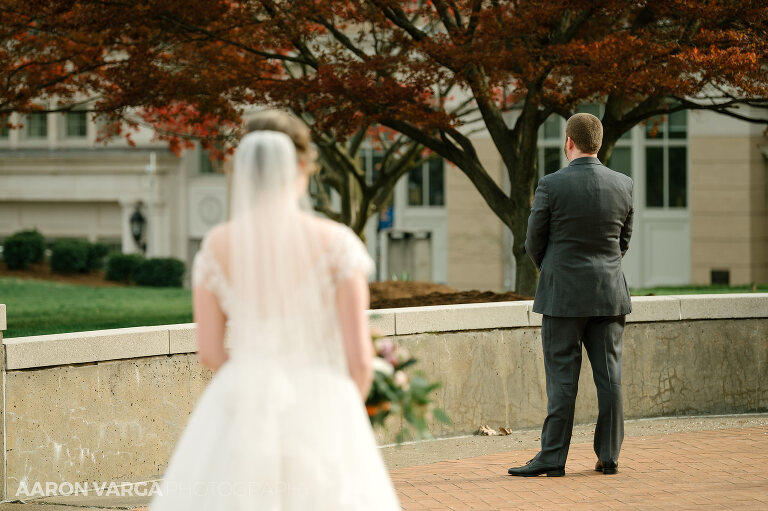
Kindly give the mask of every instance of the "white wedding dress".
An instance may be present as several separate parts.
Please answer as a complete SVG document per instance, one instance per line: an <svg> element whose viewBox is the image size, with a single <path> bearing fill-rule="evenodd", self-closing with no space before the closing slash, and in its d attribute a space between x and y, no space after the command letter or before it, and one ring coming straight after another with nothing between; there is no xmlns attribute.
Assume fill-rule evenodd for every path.
<svg viewBox="0 0 768 511"><path fill-rule="evenodd" d="M230 357L203 392L172 455L159 494L151 504L150 511L328 510L390 511L401 509L377 446L361 397L349 374L340 331L336 301L336 287L355 272L369 273L373 264L360 240L346 226L316 219L273 200L273 193L239 198L238 163L235 159L235 219L239 203L245 202L248 213L233 222L229 273L206 237L193 264L193 284L211 290L229 321ZM256 190L275 188L259 183Z"/></svg>

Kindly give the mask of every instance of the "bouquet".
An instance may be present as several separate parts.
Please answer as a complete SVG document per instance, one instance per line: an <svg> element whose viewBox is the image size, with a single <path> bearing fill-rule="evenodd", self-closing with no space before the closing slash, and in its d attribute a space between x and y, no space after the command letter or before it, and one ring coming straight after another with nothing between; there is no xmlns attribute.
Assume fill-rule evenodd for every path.
<svg viewBox="0 0 768 511"><path fill-rule="evenodd" d="M399 416L401 420L401 429L397 435L397 441L402 442L406 440L428 438L432 436L429 431L427 422L433 418L442 423L450 423L450 419L442 409L437 408L428 395L442 385L436 382L429 383L422 374L412 370L417 360L411 357L405 349L397 347L390 339L382 338L374 332L372 336L376 353L374 361L374 377L372 387L366 402L366 408L372 425L382 425L391 416Z"/></svg>

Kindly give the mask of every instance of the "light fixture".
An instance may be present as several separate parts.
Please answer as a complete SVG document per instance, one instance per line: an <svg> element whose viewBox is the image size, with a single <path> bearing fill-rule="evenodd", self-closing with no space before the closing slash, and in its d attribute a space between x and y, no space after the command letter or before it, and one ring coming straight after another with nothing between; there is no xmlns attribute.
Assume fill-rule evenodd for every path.
<svg viewBox="0 0 768 511"><path fill-rule="evenodd" d="M135 210L129 220L132 236L137 246L143 249L143 245L141 242L144 235L146 224L146 219L140 210L142 203L138 203Z"/></svg>

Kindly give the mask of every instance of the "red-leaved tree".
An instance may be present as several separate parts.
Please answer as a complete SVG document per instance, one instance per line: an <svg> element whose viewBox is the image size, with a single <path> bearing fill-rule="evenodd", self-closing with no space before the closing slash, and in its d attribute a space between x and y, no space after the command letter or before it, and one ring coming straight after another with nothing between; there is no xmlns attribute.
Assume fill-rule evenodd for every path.
<svg viewBox="0 0 768 511"><path fill-rule="evenodd" d="M395 130L453 163L469 178L492 210L512 232L518 292L533 294L537 273L522 251L536 169L537 135L540 125L552 114L566 117L585 102L604 102L604 143L599 156L606 160L620 136L640 122L681 109L707 109L758 123L739 106L767 106L768 2L731 0L540 0L322 1L140 0L129 1L61 0L5 0L0 8L0 22L5 44L0 51L0 66L7 81L0 93L0 112L34 110L45 95L62 99L64 107L81 92L95 99L92 108L116 121L156 123L152 117L162 118L161 136L177 143L191 136L212 140L227 136L246 108L263 104L288 108L312 121L315 132L346 142L363 127L376 124ZM498 150L508 175L509 191L496 183L479 159L470 137L475 131L487 131ZM189 105L165 115L173 104Z"/></svg>

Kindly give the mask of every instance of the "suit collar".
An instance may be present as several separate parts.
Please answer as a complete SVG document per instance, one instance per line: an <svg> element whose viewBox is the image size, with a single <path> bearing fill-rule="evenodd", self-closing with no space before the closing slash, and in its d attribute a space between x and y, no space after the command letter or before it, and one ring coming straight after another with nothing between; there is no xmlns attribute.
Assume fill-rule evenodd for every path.
<svg viewBox="0 0 768 511"><path fill-rule="evenodd" d="M569 167L577 165L581 165L592 164L601 165L600 160L596 157L586 156L588 157L582 157L574 159L570 162Z"/></svg>

